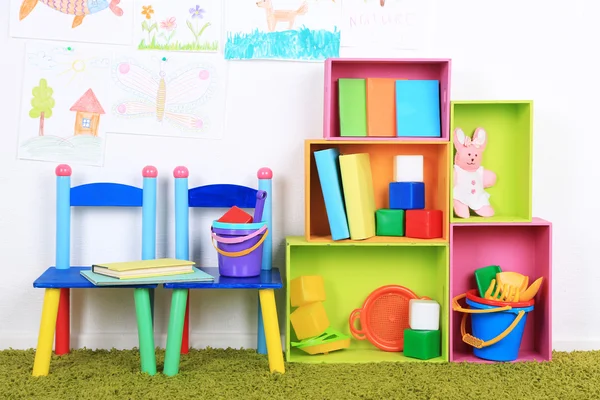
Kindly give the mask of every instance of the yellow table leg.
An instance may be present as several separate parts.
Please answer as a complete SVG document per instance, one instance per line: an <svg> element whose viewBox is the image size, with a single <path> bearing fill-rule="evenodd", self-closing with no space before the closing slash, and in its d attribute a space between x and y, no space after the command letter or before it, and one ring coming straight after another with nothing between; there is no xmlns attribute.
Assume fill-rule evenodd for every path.
<svg viewBox="0 0 600 400"><path fill-rule="evenodd" d="M44 297L43 307L37 345L33 369L33 376L46 376L49 372L55 331L60 297L60 289L46 289Z"/></svg>
<svg viewBox="0 0 600 400"><path fill-rule="evenodd" d="M260 301L262 313L269 365L271 373L276 372L285 373L283 354L276 307L274 293L274 289L264 289L259 291Z"/></svg>

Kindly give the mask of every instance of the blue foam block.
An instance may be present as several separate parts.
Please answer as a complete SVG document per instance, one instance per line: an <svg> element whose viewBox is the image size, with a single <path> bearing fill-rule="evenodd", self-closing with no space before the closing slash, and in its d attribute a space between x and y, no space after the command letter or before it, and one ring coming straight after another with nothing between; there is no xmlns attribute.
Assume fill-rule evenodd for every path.
<svg viewBox="0 0 600 400"><path fill-rule="evenodd" d="M401 209L406 210L421 209L425 209L425 187L424 182L391 182L389 185L389 209Z"/></svg>
<svg viewBox="0 0 600 400"><path fill-rule="evenodd" d="M441 127L439 81L435 80L396 80L396 114L397 136L406 137L441 137Z"/></svg>

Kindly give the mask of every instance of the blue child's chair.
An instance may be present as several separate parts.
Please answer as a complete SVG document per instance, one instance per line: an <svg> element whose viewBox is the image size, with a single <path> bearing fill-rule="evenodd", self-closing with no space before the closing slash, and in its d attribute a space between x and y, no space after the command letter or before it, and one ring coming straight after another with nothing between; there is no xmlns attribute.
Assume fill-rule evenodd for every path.
<svg viewBox="0 0 600 400"><path fill-rule="evenodd" d="M63 164L56 168L57 181L56 208L56 265L49 268L33 283L34 288L44 288L45 292L39 335L33 370L33 376L43 376L49 374L53 338L56 330L56 340L55 351L57 355L66 354L70 349L70 289L81 289L98 288L79 273L83 271L92 267L76 267L70 265L70 233L71 207L98 207L102 206L117 207L138 207L142 209L142 259L154 259L156 255L156 186L157 169L149 165L143 169L143 188L116 183L92 183L71 187L71 167ZM141 366L142 371L152 375L156 373L152 316L153 290L158 285L144 285L142 286L103 286L99 288L110 288L133 289L137 317Z"/></svg>
<svg viewBox="0 0 600 400"><path fill-rule="evenodd" d="M255 208L258 190L267 192L262 220L257 222L266 222L269 232L263 246L261 276L249 278L228 278L219 276L218 268L209 268L201 267L201 269L215 277L214 282L165 283L164 288L173 290L164 371L165 375L176 375L179 369L180 354L186 354L189 349L189 289L255 289L259 291L258 336L257 348L259 353L268 355L271 371L284 372L282 349L273 290L283 288L281 277L278 269L272 269L272 171L268 168L261 168L258 172L258 189L233 184L215 184L188 188L189 170L185 167L178 167L174 169L175 187L175 228L176 258L189 260L189 208L229 208L235 206L244 209Z"/></svg>

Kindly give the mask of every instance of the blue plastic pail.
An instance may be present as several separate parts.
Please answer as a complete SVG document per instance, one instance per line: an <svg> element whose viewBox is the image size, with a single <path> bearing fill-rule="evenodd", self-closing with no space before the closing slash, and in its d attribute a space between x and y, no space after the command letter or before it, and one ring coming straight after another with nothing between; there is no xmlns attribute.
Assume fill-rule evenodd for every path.
<svg viewBox="0 0 600 400"><path fill-rule="evenodd" d="M486 313L471 313L472 334L475 338L480 339L485 342L490 341L502 334L506 331L510 330L506 335L495 343L481 348L473 347L473 354L479 358L492 361L513 361L517 359L527 318L527 314L534 309L533 305L525 307L512 308L508 310ZM498 309L500 306L489 305L480 303L467 298L466 303L473 309ZM510 329L510 328L522 312L522 315L516 325Z"/></svg>

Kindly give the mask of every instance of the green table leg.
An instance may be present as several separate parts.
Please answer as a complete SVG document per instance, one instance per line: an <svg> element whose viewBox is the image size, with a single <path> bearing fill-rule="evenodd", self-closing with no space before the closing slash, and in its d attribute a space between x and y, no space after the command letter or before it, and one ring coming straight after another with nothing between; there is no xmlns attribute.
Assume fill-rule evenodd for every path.
<svg viewBox="0 0 600 400"><path fill-rule="evenodd" d="M166 348L165 360L163 374L170 376L176 375L179 371L179 366L183 333L184 322L188 291L187 289L173 289L172 295L170 316L169 321Z"/></svg>
<svg viewBox="0 0 600 400"><path fill-rule="evenodd" d="M134 296L138 328L139 345L141 362L141 371L150 375L155 375L157 371L155 350L154 341L152 315L149 289L134 289Z"/></svg>

